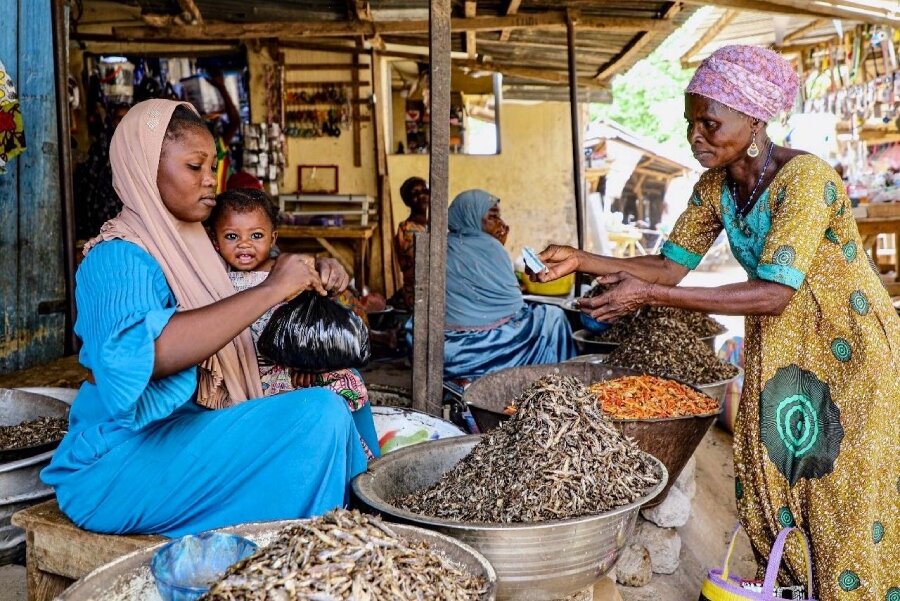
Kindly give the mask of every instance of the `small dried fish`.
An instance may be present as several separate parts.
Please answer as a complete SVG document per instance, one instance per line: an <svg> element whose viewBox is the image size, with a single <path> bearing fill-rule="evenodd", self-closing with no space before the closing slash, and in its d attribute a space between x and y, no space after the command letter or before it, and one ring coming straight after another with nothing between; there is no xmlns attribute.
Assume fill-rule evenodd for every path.
<svg viewBox="0 0 900 601"><path fill-rule="evenodd" d="M701 385L733 378L738 372L736 367L719 359L712 350L692 333L685 324L671 318L657 318L644 329L635 332L606 357L605 363L660 376L674 378L690 384Z"/></svg>
<svg viewBox="0 0 900 601"><path fill-rule="evenodd" d="M432 486L391 502L414 513L453 520L501 523L525 523L593 515L635 501L659 482L652 460L632 440L625 438L603 413L594 396L574 377L547 376L530 385L513 403L519 410L499 428L492 431L457 465Z"/></svg>
<svg viewBox="0 0 900 601"><path fill-rule="evenodd" d="M68 430L68 420L64 418L56 418L43 416L33 420L29 420L12 426L0 426L0 450L11 450L40 445L60 441Z"/></svg>
<svg viewBox="0 0 900 601"><path fill-rule="evenodd" d="M230 567L223 577L202 597L201 601L374 601L382 600L415 601L438 599L453 601L479 601L487 595L488 585L484 578L473 575L429 548L427 543L408 541L398 536L378 518L361 514L357 511L336 510L312 521L287 528L272 544Z"/></svg>

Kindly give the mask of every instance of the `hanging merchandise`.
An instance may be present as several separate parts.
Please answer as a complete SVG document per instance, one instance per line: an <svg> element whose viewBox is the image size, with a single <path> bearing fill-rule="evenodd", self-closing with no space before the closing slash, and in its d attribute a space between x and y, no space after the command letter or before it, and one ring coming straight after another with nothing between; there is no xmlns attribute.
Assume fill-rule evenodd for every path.
<svg viewBox="0 0 900 601"><path fill-rule="evenodd" d="M292 137L311 138L328 137L338 137L350 126L351 108L349 96L346 86L325 84L300 91L291 91L285 94L286 114L286 135Z"/></svg>
<svg viewBox="0 0 900 601"><path fill-rule="evenodd" d="M123 57L102 57L100 61L99 69L100 73L100 82L104 95L109 103L121 103L131 105L133 100L134 88L134 72L135 66Z"/></svg>
<svg viewBox="0 0 900 601"><path fill-rule="evenodd" d="M11 78L0 60L0 175L5 174L7 162L25 150L26 146L24 126L17 94Z"/></svg>
<svg viewBox="0 0 900 601"><path fill-rule="evenodd" d="M285 165L284 142L283 131L278 123L260 124L242 123L242 130L244 144L242 162L243 170L252 174L264 183L265 190L274 197L279 194L278 183L283 174Z"/></svg>

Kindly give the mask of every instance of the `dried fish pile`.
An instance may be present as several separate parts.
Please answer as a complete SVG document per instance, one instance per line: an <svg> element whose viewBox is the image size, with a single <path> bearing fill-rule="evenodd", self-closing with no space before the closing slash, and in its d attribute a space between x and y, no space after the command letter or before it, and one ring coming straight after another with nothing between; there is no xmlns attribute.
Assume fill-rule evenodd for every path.
<svg viewBox="0 0 900 601"><path fill-rule="evenodd" d="M527 523L597 514L634 501L648 492L659 480L650 457L617 430L603 413L596 399L573 377L545 376L526 389L514 402L519 409L509 420L485 436L464 459L432 486L392 502L397 506L415 513L452 520L500 523Z"/></svg>
<svg viewBox="0 0 900 601"><path fill-rule="evenodd" d="M667 318L660 318L651 323L648 328L634 333L606 357L605 363L656 375L674 378L690 384L701 385L728 379L737 375L737 368L731 364L719 360L713 351L690 331L686 325L678 321Z"/></svg>
<svg viewBox="0 0 900 601"><path fill-rule="evenodd" d="M683 323L696 336L702 338L723 334L726 330L725 326L704 313L673 307L645 307L616 321L611 328L593 337L597 340L604 342L621 343L637 331L644 331L658 319L667 318ZM596 284L585 296L589 298L602 294L611 290L615 286L600 284Z"/></svg>
<svg viewBox="0 0 900 601"><path fill-rule="evenodd" d="M0 426L0 450L11 450L40 445L60 441L68 430L68 420L64 418L45 417L27 421L11 426Z"/></svg>
<svg viewBox="0 0 900 601"><path fill-rule="evenodd" d="M451 601L474 601L484 598L489 586L483 577L472 575L429 548L427 543L407 541L399 537L378 518L361 514L357 511L336 510L319 518L286 529L273 543L229 568L225 575L202 597L201 601L289 601L302 600L329 601L351 600L356 601L445 599Z"/></svg>

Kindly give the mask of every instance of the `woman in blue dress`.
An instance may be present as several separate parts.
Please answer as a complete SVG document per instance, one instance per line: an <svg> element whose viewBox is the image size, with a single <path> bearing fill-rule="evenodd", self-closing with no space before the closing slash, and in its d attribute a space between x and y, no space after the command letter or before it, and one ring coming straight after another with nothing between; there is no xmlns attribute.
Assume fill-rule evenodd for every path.
<svg viewBox="0 0 900 601"><path fill-rule="evenodd" d="M83 343L79 361L92 372L72 405L69 431L41 478L55 488L60 507L79 527L106 533L153 533L175 536L244 522L306 517L343 505L349 480L367 467L354 420L371 421L371 414L354 416L332 391L307 389L263 399L249 325L272 306L308 289L324 294L347 285L346 274L332 262L320 262L315 268L301 255L282 254L264 284L236 294L201 224L215 204L216 156L213 139L190 104L153 99L136 105L124 118L110 143L114 185L125 207L88 245L76 278L77 332Z"/></svg>
<svg viewBox="0 0 900 601"><path fill-rule="evenodd" d="M575 350L570 327L561 308L542 304L531 307L525 303L509 257L498 238L504 239L508 229L500 217L499 199L484 190L473 189L460 193L450 205L448 216L448 239L444 378L454 380L471 380L491 372L514 366L557 363L574 357Z"/></svg>

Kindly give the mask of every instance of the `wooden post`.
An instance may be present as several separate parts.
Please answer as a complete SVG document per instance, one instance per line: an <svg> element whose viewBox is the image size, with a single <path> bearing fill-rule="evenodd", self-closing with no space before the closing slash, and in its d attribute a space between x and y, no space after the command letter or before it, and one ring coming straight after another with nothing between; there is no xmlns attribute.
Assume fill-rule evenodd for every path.
<svg viewBox="0 0 900 601"><path fill-rule="evenodd" d="M355 52L352 56L352 93L351 114L353 134L353 147L354 167L362 167L361 146L360 79L359 73L360 63L360 54ZM358 46L362 43L357 42Z"/></svg>
<svg viewBox="0 0 900 601"><path fill-rule="evenodd" d="M68 34L69 10L65 0L53 0L53 34L58 127L60 143L59 148L60 187L62 210L65 287L66 288L65 353L70 354L76 352L78 344L74 329L76 312L74 291L75 275L75 230L72 153L69 141L71 128L68 98Z"/></svg>
<svg viewBox="0 0 900 601"><path fill-rule="evenodd" d="M442 407L444 354L443 356L446 270L446 243L449 188L449 132L451 55L450 28L451 0L431 0L430 5L429 38L430 81L430 160L429 181L431 196L429 211L428 266L423 274L416 265L416 311L417 323L424 318L427 324L427 354L423 357L423 349L418 345L414 347L414 382L425 379L424 387L414 385L414 406L423 407L429 414L440 415ZM419 293L427 294L427 313L420 312ZM424 274L426 281L427 289L419 286Z"/></svg>
<svg viewBox="0 0 900 601"><path fill-rule="evenodd" d="M576 210L577 245L579 249L584 249L584 193L582 184L583 160L582 138L578 97L577 58L575 50L576 36L574 19L570 16L567 20L567 38L570 112L571 118L571 130L573 161L573 174Z"/></svg>
<svg viewBox="0 0 900 601"><path fill-rule="evenodd" d="M393 220L392 197L387 159L387 145L385 128L391 123L390 119L385 119L382 106L388 106L388 100L386 96L391 90L385 84L383 73L384 64L375 51L371 51L369 63L374 103L371 104L372 124L374 130L375 150L376 180L379 205L379 241L381 253L382 271L385 297L390 298L396 290L396 275L400 270L394 255L393 242Z"/></svg>

